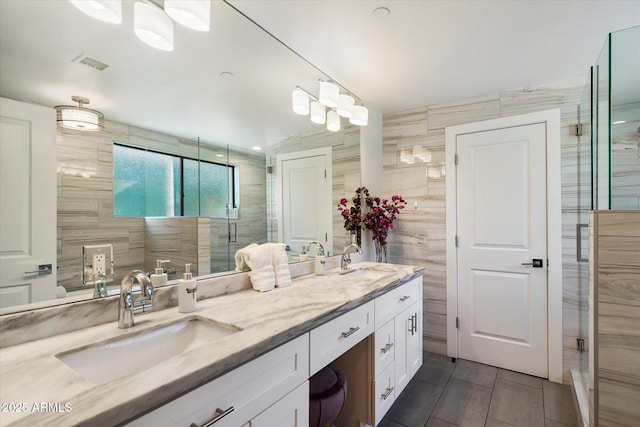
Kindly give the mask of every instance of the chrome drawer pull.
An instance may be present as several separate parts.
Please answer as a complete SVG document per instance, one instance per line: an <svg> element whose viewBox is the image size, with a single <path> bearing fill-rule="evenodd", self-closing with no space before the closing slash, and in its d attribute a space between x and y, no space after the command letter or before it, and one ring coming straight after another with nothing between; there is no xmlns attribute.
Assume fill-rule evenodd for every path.
<svg viewBox="0 0 640 427"><path fill-rule="evenodd" d="M414 317L414 321L413 325L414 327L413 332L417 332L417 327L418 325L417 320L418 322L417 313L416 313L412 316Z"/></svg>
<svg viewBox="0 0 640 427"><path fill-rule="evenodd" d="M190 427L209 427L227 415L234 411L234 407L232 406L225 410L218 408L217 408L211 418L200 425L195 423L192 423Z"/></svg>
<svg viewBox="0 0 640 427"><path fill-rule="evenodd" d="M406 295L402 297L398 300L401 302L404 302L409 299L410 299L411 296L410 295Z"/></svg>
<svg viewBox="0 0 640 427"><path fill-rule="evenodd" d="M386 347L381 348L381 352L383 353L387 353L393 346L395 344L391 343L388 343L384 346Z"/></svg>
<svg viewBox="0 0 640 427"><path fill-rule="evenodd" d="M410 331L412 336L414 333L414 327L415 323L414 320L414 316L412 315L409 319L410 325L408 331L409 333Z"/></svg>
<svg viewBox="0 0 640 427"><path fill-rule="evenodd" d="M346 332L342 332L341 337L344 338L345 338L351 335L356 332L361 328L357 327L352 327Z"/></svg>
<svg viewBox="0 0 640 427"><path fill-rule="evenodd" d="M393 392L394 388L392 387L386 389L385 394L384 392L381 396L383 400L386 400L390 395Z"/></svg>

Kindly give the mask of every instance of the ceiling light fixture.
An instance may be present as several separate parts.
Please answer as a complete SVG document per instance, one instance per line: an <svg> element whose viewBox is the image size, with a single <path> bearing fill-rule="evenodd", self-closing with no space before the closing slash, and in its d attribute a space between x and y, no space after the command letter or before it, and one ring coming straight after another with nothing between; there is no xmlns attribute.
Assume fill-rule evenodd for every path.
<svg viewBox="0 0 640 427"><path fill-rule="evenodd" d="M173 20L186 27L198 31L209 31L210 27L210 10L211 4L209 0L164 0L164 10Z"/></svg>
<svg viewBox="0 0 640 427"><path fill-rule="evenodd" d="M86 108L83 106L90 103L89 99L78 96L72 96L72 100L78 103L78 106L57 106L55 107L58 125L64 128L85 131L100 131L104 130L104 115L98 111Z"/></svg>
<svg viewBox="0 0 640 427"><path fill-rule="evenodd" d="M299 86L294 89L292 93L292 109L296 114L305 115L310 114L310 118L313 123L320 124L326 124L329 131L335 132L341 129L340 117L348 118L351 124L359 126L366 126L368 123L368 109L358 100L359 105L355 105L355 96L351 93L340 93L340 88L345 88L333 82L320 81L319 90L319 96L317 97ZM329 112L325 111L328 106Z"/></svg>
<svg viewBox="0 0 640 427"><path fill-rule="evenodd" d="M137 37L149 46L165 51L173 51L173 23L167 14L160 8L154 4L139 2L134 3L134 31Z"/></svg>
<svg viewBox="0 0 640 427"><path fill-rule="evenodd" d="M157 0L141 0L134 3L134 31L137 37L149 46L165 51L172 51L174 47L174 32L172 19L184 26L197 31L210 31L211 0L164 0L164 9L157 4ZM73 5L84 13L96 19L107 22L118 23L122 22L122 0L69 0Z"/></svg>
<svg viewBox="0 0 640 427"><path fill-rule="evenodd" d="M119 24L122 20L122 4L121 0L69 0L73 5L81 11L95 19L105 22Z"/></svg>

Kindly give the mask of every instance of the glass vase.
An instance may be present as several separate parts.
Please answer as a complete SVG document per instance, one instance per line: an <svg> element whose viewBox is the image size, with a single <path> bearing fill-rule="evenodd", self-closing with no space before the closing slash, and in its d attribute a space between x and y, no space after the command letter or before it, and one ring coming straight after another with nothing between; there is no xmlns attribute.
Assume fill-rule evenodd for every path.
<svg viewBox="0 0 640 427"><path fill-rule="evenodd" d="M386 242L382 242L379 240L374 240L374 245L376 258L376 262L381 263L387 263L387 244Z"/></svg>

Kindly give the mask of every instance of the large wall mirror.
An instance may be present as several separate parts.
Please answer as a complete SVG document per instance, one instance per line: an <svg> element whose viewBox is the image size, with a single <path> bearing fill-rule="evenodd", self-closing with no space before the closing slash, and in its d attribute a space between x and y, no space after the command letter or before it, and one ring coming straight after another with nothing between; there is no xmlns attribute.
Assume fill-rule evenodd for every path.
<svg viewBox="0 0 640 427"><path fill-rule="evenodd" d="M291 92L297 85L315 93L319 79L328 80L328 76L279 42L241 13L241 3L212 0L210 32L193 31L174 23L174 51L163 52L146 45L136 38L133 28L134 1L124 0L121 24L102 23L82 13L68 1L32 1L8 0L0 2L0 97L50 107L72 104L70 97L76 95L90 99L90 106L105 115L105 131L84 132L58 128L56 132L55 157L57 189L55 218L37 218L56 227L56 297L43 299L35 297L28 304L1 308L5 313L91 298L94 290L82 285L83 245L112 244L115 274L110 287L116 291L121 277L134 268L152 272L157 259L171 259L169 281L180 278L186 262L193 264L199 274L228 274L235 269L235 251L253 242L285 241L287 221L278 195L282 184L278 169L282 155L287 161L325 153L330 173L330 200L318 208L330 225L326 236L327 252L334 253L344 244L344 231L334 203L360 185L359 128L342 121L343 128L336 133L291 112ZM207 215L204 208L197 216L123 217L114 213L114 192L120 194L127 186L126 180L114 183L114 147L122 147L232 167L224 214ZM204 191L197 198L202 207L211 201ZM297 206L305 217L310 206ZM161 8L162 0L152 0ZM295 255L301 248L292 246Z"/></svg>

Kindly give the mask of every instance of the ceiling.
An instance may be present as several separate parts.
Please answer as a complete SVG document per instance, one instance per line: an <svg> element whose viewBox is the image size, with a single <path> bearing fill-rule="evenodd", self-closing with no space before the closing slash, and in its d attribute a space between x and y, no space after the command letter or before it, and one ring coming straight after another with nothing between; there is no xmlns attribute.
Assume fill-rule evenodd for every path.
<svg viewBox="0 0 640 427"><path fill-rule="evenodd" d="M186 138L200 137L205 142L246 148L265 145L318 126L290 111L291 90L297 85L317 94L316 80L329 76L361 98L367 106L385 114L443 102L585 75L596 60L608 33L640 24L640 1L558 1L460 0L456 1L282 0L229 0L230 4L298 53L292 52L221 0L213 0L211 32L201 33L175 26L175 51L163 53L141 43L132 32L133 0L123 1L123 22L118 25L102 23L85 16L65 0L1 0L0 5L0 96L51 106L70 103L72 94L91 98L90 107L104 112L105 118ZM82 52L110 66L101 72L72 61ZM389 14L372 13L377 7L389 8ZM224 77L224 72L232 72L233 78Z"/></svg>

